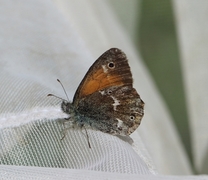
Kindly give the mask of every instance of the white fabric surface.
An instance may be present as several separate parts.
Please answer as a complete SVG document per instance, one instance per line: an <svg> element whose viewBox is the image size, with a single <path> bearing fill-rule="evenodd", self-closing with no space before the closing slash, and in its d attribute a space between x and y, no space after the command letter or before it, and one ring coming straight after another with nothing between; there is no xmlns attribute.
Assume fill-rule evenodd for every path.
<svg viewBox="0 0 208 180"><path fill-rule="evenodd" d="M146 69L128 38L105 1L97 0L59 1L21 0L17 1L0 0L0 52L0 74L1 88L0 95L1 99L0 120L0 165L0 175L5 178L40 179L66 178L77 179L95 179L99 178L120 179L135 179L141 177L145 179L177 179L182 177L170 176L158 176L154 168L154 164L159 173L174 174L191 174L190 166L174 127L167 109L160 97ZM60 121L66 115L60 111L60 101L52 97L45 97L49 92L65 98L63 91L56 79L61 79L71 100L79 83L90 66L98 56L111 47L121 48L127 55L135 81L134 85L145 102L145 116L140 127L131 136L134 141L132 145L116 137L98 131L88 130L92 149L88 148L85 135L78 129L69 129L65 138L61 141L63 127ZM208 177L192 177L188 176L183 178L204 179Z"/></svg>
<svg viewBox="0 0 208 180"><path fill-rule="evenodd" d="M107 179L112 180L117 180L115 179L124 180L128 179L135 180L141 179L156 180L177 180L181 179L186 180L203 180L207 179L206 176L200 176L196 177L192 176L175 176L153 175L148 175L125 174L113 173L97 171L78 170L70 169L44 168L34 167L14 166L10 167L6 166L2 166L0 165L1 170L0 175L1 177L2 173L4 177L8 179L14 179L14 177L18 177L22 176L24 177L22 178L15 178L18 179L37 179L41 180L50 179L54 180L58 179L65 180L71 179L78 180L83 179L88 180L98 180L96 179L105 180ZM27 177L22 175L26 173L24 172L27 172Z"/></svg>
<svg viewBox="0 0 208 180"><path fill-rule="evenodd" d="M208 15L208 3L206 0L202 0L198 1L194 0L190 0L188 4L186 0L178 0L174 2L176 13L177 27L179 38L184 79L186 91L190 123L191 127L192 137L194 163L196 167L199 172L204 172L208 170L208 123L207 119L208 115L208 62L208 53L207 49L208 45L208 24L206 23Z"/></svg>

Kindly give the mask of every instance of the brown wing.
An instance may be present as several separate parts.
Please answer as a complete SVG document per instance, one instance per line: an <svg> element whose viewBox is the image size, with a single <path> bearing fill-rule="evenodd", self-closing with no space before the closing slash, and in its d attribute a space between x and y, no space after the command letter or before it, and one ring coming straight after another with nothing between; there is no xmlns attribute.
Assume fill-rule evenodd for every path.
<svg viewBox="0 0 208 180"><path fill-rule="evenodd" d="M73 103L75 105L77 105L79 100L97 91L99 91L108 87L115 86L120 86L124 85L128 86L132 86L133 81L132 76L126 55L120 50L116 48L111 48L100 56L89 69L85 76L81 82L74 96Z"/></svg>

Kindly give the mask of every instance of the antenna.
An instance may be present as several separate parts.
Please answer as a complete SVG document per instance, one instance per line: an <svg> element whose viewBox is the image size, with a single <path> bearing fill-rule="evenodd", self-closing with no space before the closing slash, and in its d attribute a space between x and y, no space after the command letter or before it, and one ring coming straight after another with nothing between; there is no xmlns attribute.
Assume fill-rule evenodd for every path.
<svg viewBox="0 0 208 180"><path fill-rule="evenodd" d="M46 96L51 96L55 97L64 101L66 101L66 100L53 94L49 94Z"/></svg>
<svg viewBox="0 0 208 180"><path fill-rule="evenodd" d="M68 101L69 101L69 99L65 89L62 83L59 79L56 80L59 82L63 89Z"/></svg>
<svg viewBox="0 0 208 180"><path fill-rule="evenodd" d="M69 102L69 98L63 85L59 79L56 80L60 83L60 84L62 87L67 98L68 103ZM64 101L66 101L66 100L53 94L49 94L46 96L53 96Z"/></svg>

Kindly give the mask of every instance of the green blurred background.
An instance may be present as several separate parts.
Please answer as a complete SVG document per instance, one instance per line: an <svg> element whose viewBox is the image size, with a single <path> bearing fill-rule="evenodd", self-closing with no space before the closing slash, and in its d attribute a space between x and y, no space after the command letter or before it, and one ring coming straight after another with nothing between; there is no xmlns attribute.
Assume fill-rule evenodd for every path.
<svg viewBox="0 0 208 180"><path fill-rule="evenodd" d="M175 18L171 0L133 0L129 1L125 0L108 0L110 5L111 5L121 23L129 34L141 55L144 62L148 68L156 85L171 113L173 120L182 142L192 164L193 164L189 126L185 97L183 79L181 70L179 45L178 45L176 28L175 23Z"/></svg>

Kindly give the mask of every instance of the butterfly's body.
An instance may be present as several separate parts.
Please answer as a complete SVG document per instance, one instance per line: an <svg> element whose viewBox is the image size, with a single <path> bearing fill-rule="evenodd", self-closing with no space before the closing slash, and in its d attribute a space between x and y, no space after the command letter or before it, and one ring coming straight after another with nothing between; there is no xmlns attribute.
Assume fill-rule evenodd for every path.
<svg viewBox="0 0 208 180"><path fill-rule="evenodd" d="M144 113L143 112L143 108L144 104L140 97L136 91L132 86L133 81L129 65L126 57L124 53L120 50L116 48L112 48L99 57L95 62L90 68L83 79L78 88L76 92L72 103L65 101L62 102L62 110L70 116L70 121L75 124L81 127L84 126L90 126L94 129L99 130L103 132L115 135L129 135L139 126Z"/></svg>

